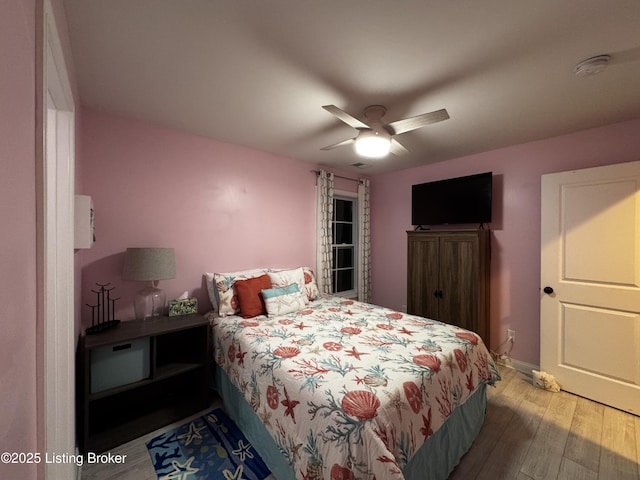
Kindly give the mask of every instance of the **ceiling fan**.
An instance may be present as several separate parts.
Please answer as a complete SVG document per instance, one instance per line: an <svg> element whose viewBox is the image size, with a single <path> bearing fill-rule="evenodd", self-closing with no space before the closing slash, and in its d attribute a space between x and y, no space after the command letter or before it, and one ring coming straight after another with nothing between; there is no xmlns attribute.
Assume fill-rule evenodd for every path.
<svg viewBox="0 0 640 480"><path fill-rule="evenodd" d="M356 137L321 148L321 150L327 150L351 144L355 145L356 152L360 155L373 158L380 158L385 156L390 152L397 156L408 153L407 149L394 138L397 135L421 128L450 118L446 109L442 109L389 123L384 123L383 118L386 113L386 107L379 105L372 105L365 108L363 113L368 123L359 120L333 105L324 105L323 108L343 122L359 131Z"/></svg>

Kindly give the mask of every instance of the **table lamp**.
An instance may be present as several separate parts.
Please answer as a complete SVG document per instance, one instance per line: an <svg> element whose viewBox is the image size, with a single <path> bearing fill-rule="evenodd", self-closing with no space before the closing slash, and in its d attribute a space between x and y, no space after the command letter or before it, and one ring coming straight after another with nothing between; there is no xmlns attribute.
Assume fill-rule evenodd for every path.
<svg viewBox="0 0 640 480"><path fill-rule="evenodd" d="M146 319L163 315L166 302L166 293L158 287L159 280L175 278L175 257L173 248L127 248L124 259L123 276L124 280L147 281L152 284L137 292L134 302L135 315L137 319Z"/></svg>

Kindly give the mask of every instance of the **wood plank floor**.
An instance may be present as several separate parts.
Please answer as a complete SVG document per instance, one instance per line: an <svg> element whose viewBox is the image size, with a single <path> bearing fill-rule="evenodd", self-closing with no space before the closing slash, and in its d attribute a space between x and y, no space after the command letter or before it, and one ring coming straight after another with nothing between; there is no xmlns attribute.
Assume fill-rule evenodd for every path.
<svg viewBox="0 0 640 480"><path fill-rule="evenodd" d="M640 480L640 418L564 392L552 393L532 387L530 378L510 368L500 367L503 380L488 390L488 407L484 426L474 444L451 475L449 480L505 480L557 479L562 480ZM111 450L115 454L127 454L127 461L121 465L84 465L82 471L82 480L157 480L145 444L148 439L176 425L171 425ZM211 407L221 406L218 399Z"/></svg>

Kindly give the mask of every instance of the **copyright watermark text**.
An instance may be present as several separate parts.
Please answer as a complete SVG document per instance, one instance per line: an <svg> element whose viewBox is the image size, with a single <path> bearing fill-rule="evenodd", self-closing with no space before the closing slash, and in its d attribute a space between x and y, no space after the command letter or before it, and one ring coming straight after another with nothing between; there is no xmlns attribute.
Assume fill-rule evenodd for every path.
<svg viewBox="0 0 640 480"><path fill-rule="evenodd" d="M86 464L122 464L126 462L127 454L113 454L109 452L99 454L92 452L84 454L52 453L49 452L42 454L38 452L4 452L0 454L0 462L4 464L37 464L41 463L52 464L67 464L72 463L80 467Z"/></svg>

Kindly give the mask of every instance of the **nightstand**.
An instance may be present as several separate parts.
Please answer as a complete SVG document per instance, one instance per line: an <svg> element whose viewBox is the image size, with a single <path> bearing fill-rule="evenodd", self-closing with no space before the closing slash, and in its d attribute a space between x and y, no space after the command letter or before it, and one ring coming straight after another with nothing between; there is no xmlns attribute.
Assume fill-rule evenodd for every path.
<svg viewBox="0 0 640 480"><path fill-rule="evenodd" d="M77 355L77 417L79 442L82 452L102 452L208 407L209 393L207 381L209 322L197 313L189 315L122 322L115 328L95 335L81 335Z"/></svg>

